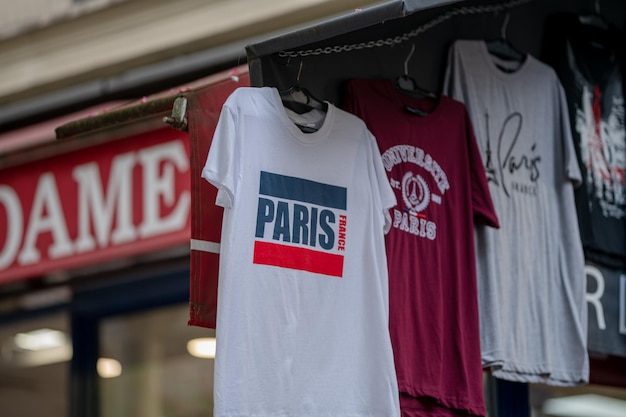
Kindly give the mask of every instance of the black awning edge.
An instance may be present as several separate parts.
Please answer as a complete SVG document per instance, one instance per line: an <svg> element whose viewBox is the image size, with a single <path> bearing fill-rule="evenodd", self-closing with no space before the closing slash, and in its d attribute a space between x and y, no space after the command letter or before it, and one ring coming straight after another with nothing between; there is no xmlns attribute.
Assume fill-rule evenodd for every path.
<svg viewBox="0 0 626 417"><path fill-rule="evenodd" d="M394 0L345 15L274 38L258 43L246 46L248 58L252 59L289 50L301 48L305 45L321 41L350 32L385 22L389 20L401 18L421 10L437 7L459 2L464 0Z"/></svg>

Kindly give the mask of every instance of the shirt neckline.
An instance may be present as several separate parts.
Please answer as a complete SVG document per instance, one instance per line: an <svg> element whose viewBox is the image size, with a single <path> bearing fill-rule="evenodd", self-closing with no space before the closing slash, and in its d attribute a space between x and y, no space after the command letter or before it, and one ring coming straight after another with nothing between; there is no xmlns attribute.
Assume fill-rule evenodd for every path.
<svg viewBox="0 0 626 417"><path fill-rule="evenodd" d="M403 112L422 122L436 122L438 118L445 101L444 95L442 93L438 93L436 98L432 99L427 97L419 98L415 98L405 94L401 91L398 90L391 84L391 91L395 96L395 100L400 103ZM406 108L407 106L412 107L410 102L419 102L421 101L434 101L429 112L423 115L410 115Z"/></svg>
<svg viewBox="0 0 626 417"><path fill-rule="evenodd" d="M293 137L300 143L308 145L313 145L325 142L328 138L330 130L334 120L336 110L333 104L325 100L327 107L327 111L321 126L317 131L309 133L302 132L290 118L280 98L280 95L278 91L275 87L269 87L271 91L271 96L272 102L282 122Z"/></svg>
<svg viewBox="0 0 626 417"><path fill-rule="evenodd" d="M532 58L530 54L526 53L524 59L516 70L511 72L504 71L497 66L496 59L489 52L486 41L482 40L477 42L483 61L491 73L502 80L509 81L522 76L530 65Z"/></svg>

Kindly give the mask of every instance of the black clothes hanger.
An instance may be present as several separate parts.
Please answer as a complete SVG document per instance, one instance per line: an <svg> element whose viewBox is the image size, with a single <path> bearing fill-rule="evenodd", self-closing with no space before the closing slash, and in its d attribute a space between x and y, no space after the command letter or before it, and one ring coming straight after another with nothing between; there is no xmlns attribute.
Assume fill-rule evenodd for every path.
<svg viewBox="0 0 626 417"><path fill-rule="evenodd" d="M512 61L522 62L525 58L525 54L519 51L509 42L503 39L495 39L487 42L487 46L489 53L502 59Z"/></svg>
<svg viewBox="0 0 626 417"><path fill-rule="evenodd" d="M505 15L501 30L501 34L500 38L491 40L486 42L489 53L504 60L517 62L521 63L526 58L526 54L515 48L508 40L506 36L506 30L510 16L508 12Z"/></svg>
<svg viewBox="0 0 626 417"><path fill-rule="evenodd" d="M327 103L324 102L314 97L315 96L306 89L300 86L300 77L302 69L302 60L300 63L295 84L285 90L279 91L280 98L284 106L299 114L305 113L315 109L325 112L327 111Z"/></svg>
<svg viewBox="0 0 626 417"><path fill-rule="evenodd" d="M583 14L579 15L579 19L580 23L586 26L592 27L597 29L606 31L610 29L610 25L607 21L603 16L600 10L599 0L595 0L594 13L587 14Z"/></svg>
<svg viewBox="0 0 626 417"><path fill-rule="evenodd" d="M408 63L413 54L415 49L415 45L412 45L411 50L404 63L404 73L395 80L394 85L400 92L411 97L418 98L426 98L434 100L437 103L439 99L439 95L436 93L421 87L417 83L408 73ZM404 109L409 113L421 116L425 116L429 114L429 112L407 105Z"/></svg>

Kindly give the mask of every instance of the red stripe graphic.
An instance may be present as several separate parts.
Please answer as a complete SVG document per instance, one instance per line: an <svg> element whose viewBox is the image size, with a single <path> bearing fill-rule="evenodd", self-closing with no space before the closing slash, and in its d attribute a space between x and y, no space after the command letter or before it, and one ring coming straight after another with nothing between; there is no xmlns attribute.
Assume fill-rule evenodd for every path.
<svg viewBox="0 0 626 417"><path fill-rule="evenodd" d="M338 277L342 277L344 256L340 255L332 254L296 247L283 245L279 244L255 241L253 262L256 264L262 264L300 270L332 276Z"/></svg>

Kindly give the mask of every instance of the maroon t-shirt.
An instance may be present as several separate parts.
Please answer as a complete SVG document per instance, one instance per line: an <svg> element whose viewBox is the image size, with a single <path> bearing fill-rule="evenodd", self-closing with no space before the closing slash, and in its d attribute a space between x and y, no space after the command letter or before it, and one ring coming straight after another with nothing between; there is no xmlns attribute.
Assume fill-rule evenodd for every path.
<svg viewBox="0 0 626 417"><path fill-rule="evenodd" d="M470 120L463 103L442 95L438 100L411 97L397 90L390 80L354 80L348 82L345 109L362 118L377 139L386 172L398 202L391 212L393 226L385 238L389 271L390 311L390 329L403 415L434 415L438 416L485 415L480 348L479 323L473 228L475 223L499 227ZM427 115L416 115L425 111Z"/></svg>

